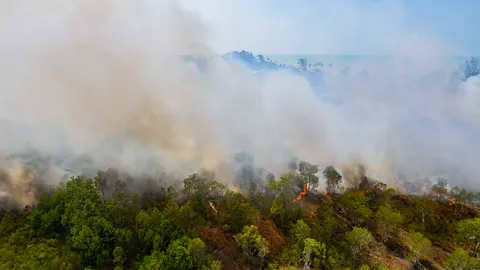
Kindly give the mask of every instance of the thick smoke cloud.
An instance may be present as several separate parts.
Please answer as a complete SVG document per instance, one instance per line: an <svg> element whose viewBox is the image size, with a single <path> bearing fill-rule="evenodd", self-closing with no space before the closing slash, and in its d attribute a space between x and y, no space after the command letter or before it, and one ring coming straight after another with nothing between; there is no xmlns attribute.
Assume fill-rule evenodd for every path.
<svg viewBox="0 0 480 270"><path fill-rule="evenodd" d="M433 57L383 61L360 67L369 69L369 76L358 76L354 67L349 76L326 73L324 88L319 92L313 91L305 79L285 72L271 72L260 80L240 65L223 61L211 50L201 21L196 15L185 11L174 1L45 1L10 1L0 5L0 149L1 161L0 195L23 205L34 202L40 192L76 174L91 174L100 169L116 168L134 177L157 176L165 172L174 175L168 179L181 179L188 174L204 169L212 171L227 184L232 184L237 164L234 159L235 153L246 152L254 156L255 166L276 173L287 170L293 157L323 166L331 163L341 169L360 162L371 176L393 185L401 172L407 178L435 177L440 176L468 185L478 184L478 110L470 96L478 95L478 79L472 79L463 84L451 83L450 75L455 67L448 59L438 44L424 41L417 37L394 49L401 53L428 52ZM200 71L194 64L183 61L181 55L212 55L205 70ZM325 100L331 96L340 101L337 105Z"/></svg>

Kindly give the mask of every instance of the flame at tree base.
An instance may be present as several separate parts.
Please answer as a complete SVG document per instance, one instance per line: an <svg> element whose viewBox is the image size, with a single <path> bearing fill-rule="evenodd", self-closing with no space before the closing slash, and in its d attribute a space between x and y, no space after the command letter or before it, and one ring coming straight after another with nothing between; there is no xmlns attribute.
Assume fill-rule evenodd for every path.
<svg viewBox="0 0 480 270"><path fill-rule="evenodd" d="M219 213L215 207L213 201L209 201L209 204L212 209L213 209L217 216Z"/></svg>
<svg viewBox="0 0 480 270"><path fill-rule="evenodd" d="M292 202L295 202L301 200L302 196L306 194L307 193L306 190L306 184L304 184L304 186L303 191L300 192L296 199L292 200Z"/></svg>

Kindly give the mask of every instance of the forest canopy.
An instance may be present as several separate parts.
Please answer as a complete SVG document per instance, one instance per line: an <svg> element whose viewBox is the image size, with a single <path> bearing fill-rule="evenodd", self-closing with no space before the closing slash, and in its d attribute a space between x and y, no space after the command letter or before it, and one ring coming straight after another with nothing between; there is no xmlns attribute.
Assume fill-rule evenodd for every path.
<svg viewBox="0 0 480 270"><path fill-rule="evenodd" d="M313 269L408 269L413 266L431 269L480 269L480 219L478 208L480 194L456 187L448 188L444 178L421 194L400 194L383 183L366 177L356 186L345 185L342 175L331 165L323 169L304 161L299 161L296 171L287 172L277 177L269 174L254 185L265 186L265 193L246 185L234 192L209 173L196 173L184 178L182 190L162 186L160 182L151 180L149 191L141 194L129 192L126 184L114 170L100 172L93 179L78 175L56 188L44 193L36 204L20 209L5 209L1 211L0 232L0 268L5 269L274 269L308 268ZM316 189L322 180L329 192Z"/></svg>

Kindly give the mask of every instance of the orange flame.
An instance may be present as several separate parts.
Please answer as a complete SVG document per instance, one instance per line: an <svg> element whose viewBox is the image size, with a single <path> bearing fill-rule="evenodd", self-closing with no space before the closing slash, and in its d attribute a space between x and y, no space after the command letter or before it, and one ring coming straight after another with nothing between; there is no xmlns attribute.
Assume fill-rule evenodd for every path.
<svg viewBox="0 0 480 270"><path fill-rule="evenodd" d="M405 203L406 203L410 204L414 202L409 196L406 196L398 194L399 195L394 195L399 197L396 198L398 198Z"/></svg>
<svg viewBox="0 0 480 270"><path fill-rule="evenodd" d="M265 195L265 193L260 193L259 196L264 197Z"/></svg>
<svg viewBox="0 0 480 270"><path fill-rule="evenodd" d="M210 207L214 210L217 215L218 215L218 212L214 205L212 201L209 201L209 203Z"/></svg>
<svg viewBox="0 0 480 270"><path fill-rule="evenodd" d="M454 200L453 199L451 200L450 201L448 205L450 206L456 204Z"/></svg>
<svg viewBox="0 0 480 270"><path fill-rule="evenodd" d="M327 195L328 195L328 192L326 191L322 194Z"/></svg>
<svg viewBox="0 0 480 270"><path fill-rule="evenodd" d="M293 200L293 202L295 202L301 200L302 196L306 194L306 184L304 184L304 188L303 191L300 192L296 199Z"/></svg>

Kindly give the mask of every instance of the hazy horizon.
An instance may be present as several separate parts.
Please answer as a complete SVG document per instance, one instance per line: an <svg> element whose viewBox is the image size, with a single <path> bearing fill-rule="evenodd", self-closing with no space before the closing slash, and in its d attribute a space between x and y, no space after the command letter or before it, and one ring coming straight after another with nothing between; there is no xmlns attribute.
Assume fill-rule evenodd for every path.
<svg viewBox="0 0 480 270"><path fill-rule="evenodd" d="M319 60L323 59L327 60L334 59L341 59L353 61L359 61L367 59L383 58L381 59L390 58L422 58L423 56L413 55L400 55L378 54L265 54L257 53L257 55L262 55L266 58L269 58L273 60L282 61L287 60L289 61L293 59L305 58L309 60ZM463 55L443 56L431 56L425 55L423 57L428 58L448 58L460 63L462 63L472 57L478 57L476 56Z"/></svg>

